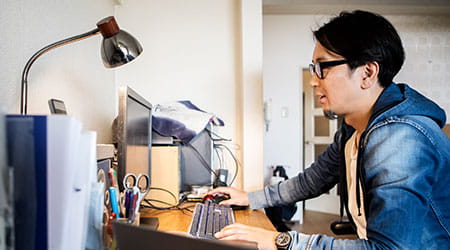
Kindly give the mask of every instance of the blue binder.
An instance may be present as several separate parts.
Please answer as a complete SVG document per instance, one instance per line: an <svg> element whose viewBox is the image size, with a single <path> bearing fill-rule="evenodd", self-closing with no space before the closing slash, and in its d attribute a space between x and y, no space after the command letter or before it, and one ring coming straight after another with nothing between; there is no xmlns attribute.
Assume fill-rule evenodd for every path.
<svg viewBox="0 0 450 250"><path fill-rule="evenodd" d="M15 238L16 250L37 249L48 249L47 234L47 173L47 150L46 146L47 130L47 121L45 116L17 116L11 115L6 117L7 140L8 156L9 166L13 166L14 176L14 188Z"/></svg>

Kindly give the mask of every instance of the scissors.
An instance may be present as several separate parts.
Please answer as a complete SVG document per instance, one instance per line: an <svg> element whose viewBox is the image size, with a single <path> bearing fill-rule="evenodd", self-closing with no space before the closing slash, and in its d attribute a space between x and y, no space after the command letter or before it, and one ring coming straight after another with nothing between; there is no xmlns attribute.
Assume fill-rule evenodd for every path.
<svg viewBox="0 0 450 250"><path fill-rule="evenodd" d="M125 175L123 181L123 185L126 191L125 194L125 199L126 217L133 220L134 219L134 215L138 214L140 204L143 199L146 195L150 188L150 180L148 174L140 174L137 176L133 173L129 173Z"/></svg>

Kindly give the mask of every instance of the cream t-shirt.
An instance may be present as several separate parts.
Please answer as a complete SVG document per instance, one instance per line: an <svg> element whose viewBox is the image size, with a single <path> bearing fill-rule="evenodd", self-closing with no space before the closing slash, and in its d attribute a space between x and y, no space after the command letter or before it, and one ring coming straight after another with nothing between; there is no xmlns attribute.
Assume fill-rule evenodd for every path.
<svg viewBox="0 0 450 250"><path fill-rule="evenodd" d="M360 190L361 209L360 207L361 216L358 216L358 209L356 199L356 175L357 165L358 147L356 137L357 139L357 132L355 131L351 137L347 142L345 146L346 171L346 175L348 195L348 203L349 211L356 225L358 237L361 239L367 239L366 232L366 219L364 209L364 205L363 194L360 182L358 186Z"/></svg>

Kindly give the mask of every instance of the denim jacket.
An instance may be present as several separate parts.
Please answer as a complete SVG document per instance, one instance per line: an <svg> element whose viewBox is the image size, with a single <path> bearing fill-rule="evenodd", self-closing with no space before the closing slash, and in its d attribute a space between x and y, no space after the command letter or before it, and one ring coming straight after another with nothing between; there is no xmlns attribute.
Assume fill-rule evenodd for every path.
<svg viewBox="0 0 450 250"><path fill-rule="evenodd" d="M361 136L357 164L357 181L361 182L367 224L366 231L367 239L344 240L324 235L307 235L291 231L292 240L289 249L450 249L450 141L441 129L445 124L445 113L440 107L405 84L392 83L386 88L376 102L373 113L366 129ZM345 160L344 151L345 143L355 130L344 123L336 134L333 141L311 166L297 176L280 183L249 194L250 207L254 209L291 203L315 197L329 190L338 183L341 185L341 203L347 208L347 187L345 177ZM352 219L347 210L347 215Z"/></svg>

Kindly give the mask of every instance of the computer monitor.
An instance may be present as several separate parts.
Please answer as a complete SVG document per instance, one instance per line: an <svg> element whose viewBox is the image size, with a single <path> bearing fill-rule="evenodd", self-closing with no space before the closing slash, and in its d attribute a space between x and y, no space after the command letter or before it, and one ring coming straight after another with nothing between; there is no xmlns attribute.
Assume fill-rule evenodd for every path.
<svg viewBox="0 0 450 250"><path fill-rule="evenodd" d="M152 114L152 105L144 98L127 86L124 86L119 89L119 112L114 125L114 136L117 149L117 171L120 190L123 190L122 180L127 173L142 174L148 174L150 182L151 180L151 158Z"/></svg>

